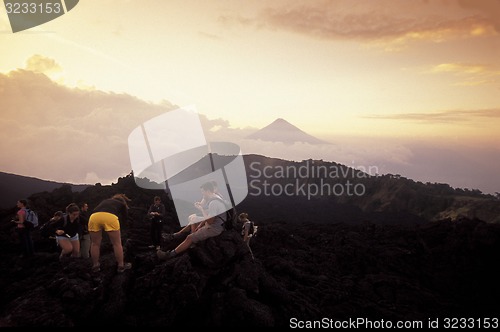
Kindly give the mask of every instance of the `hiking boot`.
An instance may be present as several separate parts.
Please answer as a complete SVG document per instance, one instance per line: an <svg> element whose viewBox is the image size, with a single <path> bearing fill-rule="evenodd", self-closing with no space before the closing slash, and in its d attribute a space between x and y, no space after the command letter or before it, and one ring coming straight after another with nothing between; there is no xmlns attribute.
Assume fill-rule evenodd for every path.
<svg viewBox="0 0 500 332"><path fill-rule="evenodd" d="M130 263L124 263L124 265L122 266L118 266L117 271L118 273L122 273L126 270L128 270L132 268L132 264Z"/></svg>
<svg viewBox="0 0 500 332"><path fill-rule="evenodd" d="M162 238L166 241L170 241L174 240L176 236L173 234L167 233L169 234L162 234Z"/></svg>
<svg viewBox="0 0 500 332"><path fill-rule="evenodd" d="M100 272L100 264L93 266L92 267L91 271L94 273Z"/></svg>
<svg viewBox="0 0 500 332"><path fill-rule="evenodd" d="M175 255L173 251L174 250L166 252L161 250L158 250L157 252L157 256L159 260L167 260L175 256Z"/></svg>

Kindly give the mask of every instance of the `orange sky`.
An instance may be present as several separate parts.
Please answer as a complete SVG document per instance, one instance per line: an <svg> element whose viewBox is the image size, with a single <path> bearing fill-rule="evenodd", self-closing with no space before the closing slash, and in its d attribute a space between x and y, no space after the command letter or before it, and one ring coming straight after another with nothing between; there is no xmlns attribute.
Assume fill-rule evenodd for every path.
<svg viewBox="0 0 500 332"><path fill-rule="evenodd" d="M123 135L146 119L171 108L170 104L193 105L210 119L226 128L243 132L249 128L260 128L280 117L321 138L336 136L407 140L439 141L470 148L478 144L489 149L484 158L496 157L500 118L500 2L495 0L361 1L164 1L82 0L75 8L60 18L23 32L12 33L3 6L0 12L0 94L2 155L14 155L13 142L28 145L26 141L12 136L17 132L20 118L36 130L39 148L46 147L62 152L81 145L81 136L91 142L107 137L110 145L123 153ZM44 165L36 172L11 161L1 161L0 170L55 178ZM81 181L99 179L113 180L117 175L94 167L66 180ZM346 160L364 160L358 145L342 156ZM52 138L70 136L75 127L80 136L72 142ZM96 159L101 156L92 149L82 148ZM382 160L394 151L389 149L376 160ZM122 129L114 128L117 121ZM39 72L43 76L29 76Z"/></svg>

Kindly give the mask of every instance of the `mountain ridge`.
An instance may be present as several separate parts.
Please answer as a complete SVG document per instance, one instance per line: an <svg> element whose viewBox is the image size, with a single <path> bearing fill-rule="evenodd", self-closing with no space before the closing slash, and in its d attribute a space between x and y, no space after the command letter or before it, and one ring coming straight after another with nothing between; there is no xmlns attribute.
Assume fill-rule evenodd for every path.
<svg viewBox="0 0 500 332"><path fill-rule="evenodd" d="M12 207L16 205L17 200L27 198L31 195L40 192L51 191L64 185L70 185L73 191L82 191L91 185L73 184L61 182L40 179L35 177L19 175L0 171L0 209Z"/></svg>
<svg viewBox="0 0 500 332"><path fill-rule="evenodd" d="M245 138L273 142L281 142L286 144L301 143L307 143L315 145L322 144L332 144L317 138L309 134L282 118L278 118L272 122L272 123L245 137Z"/></svg>

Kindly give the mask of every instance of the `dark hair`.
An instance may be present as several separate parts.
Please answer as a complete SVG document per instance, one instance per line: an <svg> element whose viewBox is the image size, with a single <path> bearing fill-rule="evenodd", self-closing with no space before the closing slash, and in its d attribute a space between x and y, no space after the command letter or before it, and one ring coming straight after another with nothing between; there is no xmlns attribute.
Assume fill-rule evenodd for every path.
<svg viewBox="0 0 500 332"><path fill-rule="evenodd" d="M75 203L71 203L66 207L66 211L69 215L70 214L74 212L79 212L80 210L77 204Z"/></svg>
<svg viewBox="0 0 500 332"><path fill-rule="evenodd" d="M242 212L244 213L240 213L238 217L239 217L240 220L248 219L248 213Z"/></svg>
<svg viewBox="0 0 500 332"><path fill-rule="evenodd" d="M27 204L27 200L25 199L20 199L19 202L22 203L25 207L29 204Z"/></svg>
<svg viewBox="0 0 500 332"><path fill-rule="evenodd" d="M209 191L213 193L214 191L214 186L211 182L207 182L203 184L199 187L202 189L206 191Z"/></svg>
<svg viewBox="0 0 500 332"><path fill-rule="evenodd" d="M113 199L117 200L121 202L125 205L127 209L129 208L127 202L129 202L132 200L129 198L124 194L116 194L112 196L112 200Z"/></svg>
<svg viewBox="0 0 500 332"><path fill-rule="evenodd" d="M154 201L161 201L161 200L160 196L155 196L154 199Z"/></svg>
<svg viewBox="0 0 500 332"><path fill-rule="evenodd" d="M57 211L55 212L53 217L62 217L63 215L63 211Z"/></svg>

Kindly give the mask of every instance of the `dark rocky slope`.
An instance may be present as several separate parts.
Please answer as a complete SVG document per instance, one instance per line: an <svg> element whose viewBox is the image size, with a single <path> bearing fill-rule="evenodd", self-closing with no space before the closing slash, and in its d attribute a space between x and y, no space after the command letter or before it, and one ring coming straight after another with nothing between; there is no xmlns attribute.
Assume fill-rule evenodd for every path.
<svg viewBox="0 0 500 332"><path fill-rule="evenodd" d="M14 248L0 253L1 278L0 326L282 326L289 326L289 320L294 317L303 320L319 319L326 317L339 320L361 317L372 319L396 320L405 319L426 320L432 317L493 317L500 312L498 301L500 294L498 264L500 253L500 226L476 220L443 221L412 227L384 226L367 223L360 225L332 224L293 224L275 223L261 226L252 246L256 259L254 262L237 231L228 231L191 249L186 253L166 262L158 262L154 252L148 249L148 226L138 214L124 227L124 240L127 259L133 262L133 269L118 275L109 243L103 243L102 270L99 274L90 274L90 262L82 259L58 261L58 254L47 247L33 258L23 259L16 256ZM176 242L164 242L165 250L175 246Z"/></svg>

